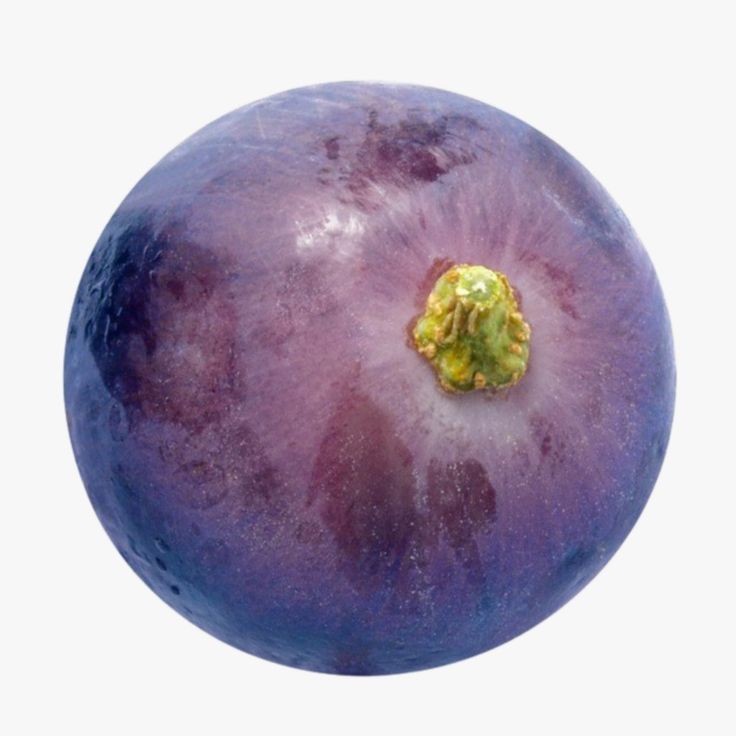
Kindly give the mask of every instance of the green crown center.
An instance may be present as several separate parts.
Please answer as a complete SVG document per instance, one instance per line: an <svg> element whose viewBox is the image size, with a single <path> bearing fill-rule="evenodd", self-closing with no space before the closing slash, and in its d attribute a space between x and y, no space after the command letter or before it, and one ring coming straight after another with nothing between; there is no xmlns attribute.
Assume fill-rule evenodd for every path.
<svg viewBox="0 0 736 736"><path fill-rule="evenodd" d="M413 335L416 349L433 365L441 385L446 391L463 392L474 390L507 388L517 383L526 372L529 354L530 329L519 309L513 290L504 274L493 271L483 266L462 264L454 266L440 276L428 297L425 311L415 324Z"/></svg>

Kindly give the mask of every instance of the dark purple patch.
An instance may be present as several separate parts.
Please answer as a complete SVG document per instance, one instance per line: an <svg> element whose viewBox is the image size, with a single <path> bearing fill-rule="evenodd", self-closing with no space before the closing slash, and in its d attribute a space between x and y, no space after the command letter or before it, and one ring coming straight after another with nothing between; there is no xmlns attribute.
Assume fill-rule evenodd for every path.
<svg viewBox="0 0 736 736"><path fill-rule="evenodd" d="M277 498L282 485L279 475L267 456L263 443L256 432L246 425L242 425L226 435L222 452L228 477L238 485L240 502L247 509L269 510L275 514L280 508Z"/></svg>
<svg viewBox="0 0 736 736"><path fill-rule="evenodd" d="M325 140L324 143L326 157L331 160L335 160L339 158L340 148L339 141L339 137L333 137Z"/></svg>
<svg viewBox="0 0 736 736"><path fill-rule="evenodd" d="M555 469L565 461L565 444L560 435L554 422L540 413L534 413L529 419L529 427L533 445L537 445L541 457L551 470Z"/></svg>
<svg viewBox="0 0 736 736"><path fill-rule="evenodd" d="M477 540L478 535L487 533L496 516L496 494L483 466L473 459L443 465L436 461L430 463L427 481L427 509L421 513L416 506L416 484L411 453L398 437L388 417L365 397L348 391L333 415L313 469L308 504L316 503L325 524L332 534L352 583L360 590L371 591L386 585L395 590L409 589L418 570L427 564L433 547L442 536L463 564L469 583L480 584L485 578Z"/></svg>
<svg viewBox="0 0 736 736"><path fill-rule="evenodd" d="M175 300L179 301L184 297L185 291L185 285L181 280L176 278L172 278L165 283L165 286L173 296Z"/></svg>
<svg viewBox="0 0 736 736"><path fill-rule="evenodd" d="M144 213L137 219L125 218L128 224L98 244L98 258L87 269L85 303L79 317L87 320L86 337L104 383L114 398L120 402L128 419L133 422L141 415L197 429L220 418L223 410L241 395L243 389L235 366L236 330L233 306L228 297L227 270L217 256L188 239L183 225L175 223L156 229ZM122 416L111 415L111 419L122 432Z"/></svg>
<svg viewBox="0 0 736 736"><path fill-rule="evenodd" d="M558 265L544 260L542 263L547 278L555 284L555 290L558 302L562 311L574 319L578 319L579 315L574 305L574 298L578 291L578 287L573 276Z"/></svg>
<svg viewBox="0 0 736 736"><path fill-rule="evenodd" d="M561 311L573 319L579 319L579 313L575 305L575 301L578 296L579 286L574 276L568 271L553 263L542 258L536 253L529 251L521 254L520 259L543 274L543 283L549 284L550 288ZM515 291L520 309L524 309L519 294Z"/></svg>
<svg viewBox="0 0 736 736"><path fill-rule="evenodd" d="M462 563L471 582L478 583L485 579L476 538L478 534L487 532L496 517L496 493L483 466L475 460L470 459L444 465L435 460L430 461L427 480L429 516L436 533L444 535L458 558Z"/></svg>
<svg viewBox="0 0 736 736"><path fill-rule="evenodd" d="M423 182L432 182L456 166L471 163L476 156L449 137L449 118L439 117L432 120L423 120L419 116L388 125L380 123L377 112L370 113L366 136L356 155L356 163L351 177L350 188L354 190L364 189L370 181L407 185L414 181Z"/></svg>
<svg viewBox="0 0 736 736"><path fill-rule="evenodd" d="M397 435L389 417L366 397L347 392L332 416L313 469L309 493L309 504L317 503L326 526L331 532L353 583L360 589L373 589L395 580L416 531L418 520L415 505L415 482L412 472L412 455Z"/></svg>
<svg viewBox="0 0 736 736"><path fill-rule="evenodd" d="M92 259L88 267L86 300L89 318L85 327L85 334L106 386L117 399L126 399L139 389L139 375L119 370L120 365L127 360L128 345L134 338L140 341L142 349L150 355L156 347L156 334L146 310L140 307L147 299L150 287L148 275L160 258L164 244L154 234L149 224L143 216L139 221L132 222L116 238L109 236L104 244L98 245L103 259L100 276L95 276L99 265Z"/></svg>
<svg viewBox="0 0 736 736"><path fill-rule="evenodd" d="M257 434L246 425L233 420L224 413L218 427L191 432L186 437L170 442L162 442L159 447L159 455L165 466L176 468L169 485L171 497L191 509L202 510L213 508L227 499L230 506L245 512L266 512L276 514L282 509L279 495L282 484Z"/></svg>
<svg viewBox="0 0 736 736"><path fill-rule="evenodd" d="M407 188L433 182L457 167L475 162L477 156L473 146L467 142L469 130L477 128L477 123L461 116L442 116L429 118L419 111L410 112L405 119L390 123L380 122L377 111L370 111L364 137L355 147L341 149L336 136L323 141L328 160L340 162L330 174L346 192L341 199L368 211L377 206L375 184L383 187L390 185ZM324 184L329 183L329 177L322 169L317 179Z"/></svg>

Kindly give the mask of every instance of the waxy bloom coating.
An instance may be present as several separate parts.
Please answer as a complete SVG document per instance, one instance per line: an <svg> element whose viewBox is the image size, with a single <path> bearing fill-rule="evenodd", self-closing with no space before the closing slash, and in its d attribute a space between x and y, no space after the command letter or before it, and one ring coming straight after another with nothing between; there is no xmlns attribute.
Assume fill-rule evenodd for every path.
<svg viewBox="0 0 736 736"><path fill-rule="evenodd" d="M126 561L160 597L198 626L243 650L285 664L327 672L390 673L440 665L487 650L534 626L580 590L604 565L631 529L651 492L666 449L673 408L675 374L668 316L652 265L624 215L586 170L550 140L515 118L471 99L426 88L345 83L295 90L247 106L212 123L175 149L140 181L106 226L84 272L71 318L65 362L65 394L72 443L84 482L100 520ZM429 355L417 351L416 327L438 278L460 263L489 269L507 279L530 339L515 331L483 343L529 356L524 373L508 388L481 386L500 364L482 354L461 391L443 390ZM483 314L464 301L454 334L474 338ZM436 335L445 349L454 313ZM511 311L496 322L509 327Z"/></svg>

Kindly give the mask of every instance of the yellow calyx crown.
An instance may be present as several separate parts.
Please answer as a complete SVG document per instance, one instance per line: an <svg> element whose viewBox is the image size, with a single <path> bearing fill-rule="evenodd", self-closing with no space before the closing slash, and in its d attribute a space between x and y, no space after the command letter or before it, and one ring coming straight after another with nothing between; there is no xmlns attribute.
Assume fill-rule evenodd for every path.
<svg viewBox="0 0 736 736"><path fill-rule="evenodd" d="M473 390L507 388L517 383L526 372L529 354L530 328L520 311L512 288L505 275L482 266L462 264L454 266L439 277L428 297L425 312L417 321L413 331L415 347L433 366L442 387L449 392L465 392Z"/></svg>

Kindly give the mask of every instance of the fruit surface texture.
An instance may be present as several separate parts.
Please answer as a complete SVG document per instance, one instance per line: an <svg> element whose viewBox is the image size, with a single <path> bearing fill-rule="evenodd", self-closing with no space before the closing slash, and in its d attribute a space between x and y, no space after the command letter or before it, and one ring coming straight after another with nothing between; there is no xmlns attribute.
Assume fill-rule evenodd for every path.
<svg viewBox="0 0 736 736"><path fill-rule="evenodd" d="M294 90L248 105L210 124L173 150L140 181L113 215L88 260L73 307L65 354L64 386L69 428L76 459L95 512L121 555L153 591L197 626L246 652L291 666L346 675L396 673L446 664L490 649L532 627L570 599L599 572L630 531L650 495L664 457L673 413L675 371L669 319L653 266L625 216L591 175L560 147L523 122L478 101L426 87L338 83ZM441 278L460 265L471 270L456 296ZM487 286L490 307L472 300ZM469 353L489 345L507 355ZM495 283L508 308L494 300ZM445 300L428 306L433 291Z"/></svg>

